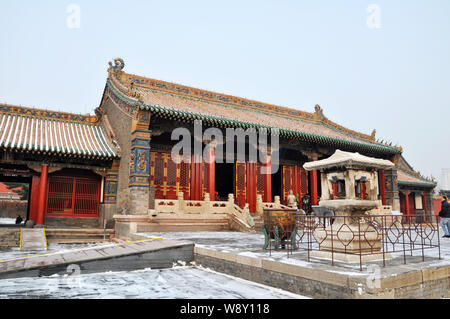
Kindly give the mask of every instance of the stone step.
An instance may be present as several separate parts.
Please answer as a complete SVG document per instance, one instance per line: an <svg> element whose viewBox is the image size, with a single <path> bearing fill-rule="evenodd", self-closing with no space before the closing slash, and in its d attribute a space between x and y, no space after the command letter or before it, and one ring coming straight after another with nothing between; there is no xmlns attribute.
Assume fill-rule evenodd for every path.
<svg viewBox="0 0 450 319"><path fill-rule="evenodd" d="M22 228L21 231L20 246L20 250L26 251L39 250L47 250L47 243L45 229L41 228L36 228L32 229L26 228Z"/></svg>
<svg viewBox="0 0 450 319"><path fill-rule="evenodd" d="M151 223L159 224L166 223L176 223L183 224L181 223L192 224L200 224L204 223L213 224L217 224L228 223L228 219L226 218L209 219L207 218L158 218L151 220Z"/></svg>
<svg viewBox="0 0 450 319"><path fill-rule="evenodd" d="M57 229L47 229L46 231L48 240L49 242L68 243L73 243L77 242L81 243L86 242L94 242L103 241L104 239L109 240L114 236L114 230L112 229Z"/></svg>
<svg viewBox="0 0 450 319"><path fill-rule="evenodd" d="M49 243L68 244L76 244L91 243L95 243L104 242L103 237L101 238L48 238L47 241ZM106 242L108 242L112 241L108 235L106 238Z"/></svg>
<svg viewBox="0 0 450 319"><path fill-rule="evenodd" d="M262 229L263 223L255 223L254 230L258 232L262 232Z"/></svg>
<svg viewBox="0 0 450 319"><path fill-rule="evenodd" d="M175 232L208 231L221 231L230 230L228 221L224 223L189 223L185 222L179 223L150 223L143 225L139 225L138 232Z"/></svg>
<svg viewBox="0 0 450 319"><path fill-rule="evenodd" d="M107 229L105 230L100 228L98 229L46 229L46 233L48 236L63 235L71 234L76 235L87 235L85 234L92 235L103 235L105 231L107 235L108 234L113 234L115 230L111 229Z"/></svg>

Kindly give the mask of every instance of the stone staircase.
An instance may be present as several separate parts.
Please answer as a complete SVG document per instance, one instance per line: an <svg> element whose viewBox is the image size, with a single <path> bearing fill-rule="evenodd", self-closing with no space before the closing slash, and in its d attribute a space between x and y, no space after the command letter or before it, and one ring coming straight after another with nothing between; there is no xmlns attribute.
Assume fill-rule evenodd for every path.
<svg viewBox="0 0 450 319"><path fill-rule="evenodd" d="M262 227L264 223L264 221L261 215L256 214L252 216L255 224L254 226L254 230L257 232L262 232Z"/></svg>
<svg viewBox="0 0 450 319"><path fill-rule="evenodd" d="M21 228L20 239L20 250L25 251L32 251L47 250L47 245L46 234L45 229L41 228L29 229L25 228Z"/></svg>
<svg viewBox="0 0 450 319"><path fill-rule="evenodd" d="M53 228L51 229L46 229L47 239L48 243L82 243L101 242L105 240L110 241L114 236L114 229L107 229L105 230L100 228L80 229L76 229L72 228L62 229Z"/></svg>

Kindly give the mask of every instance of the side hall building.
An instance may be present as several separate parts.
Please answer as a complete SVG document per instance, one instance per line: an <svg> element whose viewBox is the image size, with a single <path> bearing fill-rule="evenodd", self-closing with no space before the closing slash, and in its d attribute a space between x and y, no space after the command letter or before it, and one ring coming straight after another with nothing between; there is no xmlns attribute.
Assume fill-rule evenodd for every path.
<svg viewBox="0 0 450 319"><path fill-rule="evenodd" d="M375 131L370 135L351 130L329 120L319 105L311 113L125 73L123 59L116 59L109 64L108 75L100 104L95 110L95 116L71 114L0 104L0 181L22 181L31 184L28 219L39 225L77 225L84 227L106 223L110 228L114 223L114 216L152 215L155 219L173 216L184 217L183 208L189 216L199 217L208 210L220 212L229 203L252 214L258 213L261 203L267 206L275 202L284 205L291 190L299 199L309 194L313 205L318 204L321 194L321 175L319 171L305 172L303 163L329 157L338 149L392 161L396 165L394 169L378 172L379 190L378 196L382 203L406 214L423 213L424 218L433 214L432 193L436 183L415 172L402 156L402 148L375 140ZM223 152L216 152L218 146L225 142L219 138L200 140L207 153L205 157L195 158L196 154L192 148L192 162L178 161L171 156L172 148L180 141L172 139L172 132L178 128L183 128L195 137L196 123L201 125L201 134L212 127L227 137L227 129L261 132L276 134L278 145L268 145L265 158L257 161L249 157L250 141L245 142L245 157L231 162L223 158ZM357 194L364 198L363 180ZM272 174L262 174L262 167L266 168ZM233 140L234 150L238 149L238 142Z"/></svg>

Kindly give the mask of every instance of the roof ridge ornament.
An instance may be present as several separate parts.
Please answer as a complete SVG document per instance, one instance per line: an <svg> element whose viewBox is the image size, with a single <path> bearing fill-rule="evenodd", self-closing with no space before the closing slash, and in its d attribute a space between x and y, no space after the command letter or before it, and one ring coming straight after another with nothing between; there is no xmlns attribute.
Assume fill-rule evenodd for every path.
<svg viewBox="0 0 450 319"><path fill-rule="evenodd" d="M116 58L112 61L108 62L109 66L108 71L108 73L115 73L115 74L122 71L124 69L125 65L124 60L121 58ZM113 61L114 63L114 65L113 66Z"/></svg>
<svg viewBox="0 0 450 319"><path fill-rule="evenodd" d="M324 113L323 115L323 110L319 104L316 104L315 107L315 111L313 116L315 120L319 121L323 121L325 118Z"/></svg>
<svg viewBox="0 0 450 319"><path fill-rule="evenodd" d="M374 142L376 138L376 131L377 133L376 129L374 129L371 134L371 137Z"/></svg>

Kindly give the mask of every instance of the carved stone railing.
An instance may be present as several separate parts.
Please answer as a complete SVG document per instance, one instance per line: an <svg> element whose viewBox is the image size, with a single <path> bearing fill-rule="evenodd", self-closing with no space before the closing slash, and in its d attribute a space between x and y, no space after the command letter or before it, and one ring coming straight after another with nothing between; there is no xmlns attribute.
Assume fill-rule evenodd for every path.
<svg viewBox="0 0 450 319"><path fill-rule="evenodd" d="M262 195L257 195L256 211L258 215L262 216L264 208L265 209L288 209L292 208L282 204L281 204L279 196L275 196L275 200L273 203L269 202L263 202L262 199Z"/></svg>
<svg viewBox="0 0 450 319"><path fill-rule="evenodd" d="M214 218L221 215L230 218L239 229L248 231L252 230L254 223L253 219L249 213L248 204L242 209L234 203L234 198L233 194L229 194L228 201L210 201L209 193L206 193L203 201L199 200L185 200L182 191L178 195L178 199L173 200L161 199L155 199L155 208L152 212L152 217L178 217L201 216L206 218L210 217Z"/></svg>

